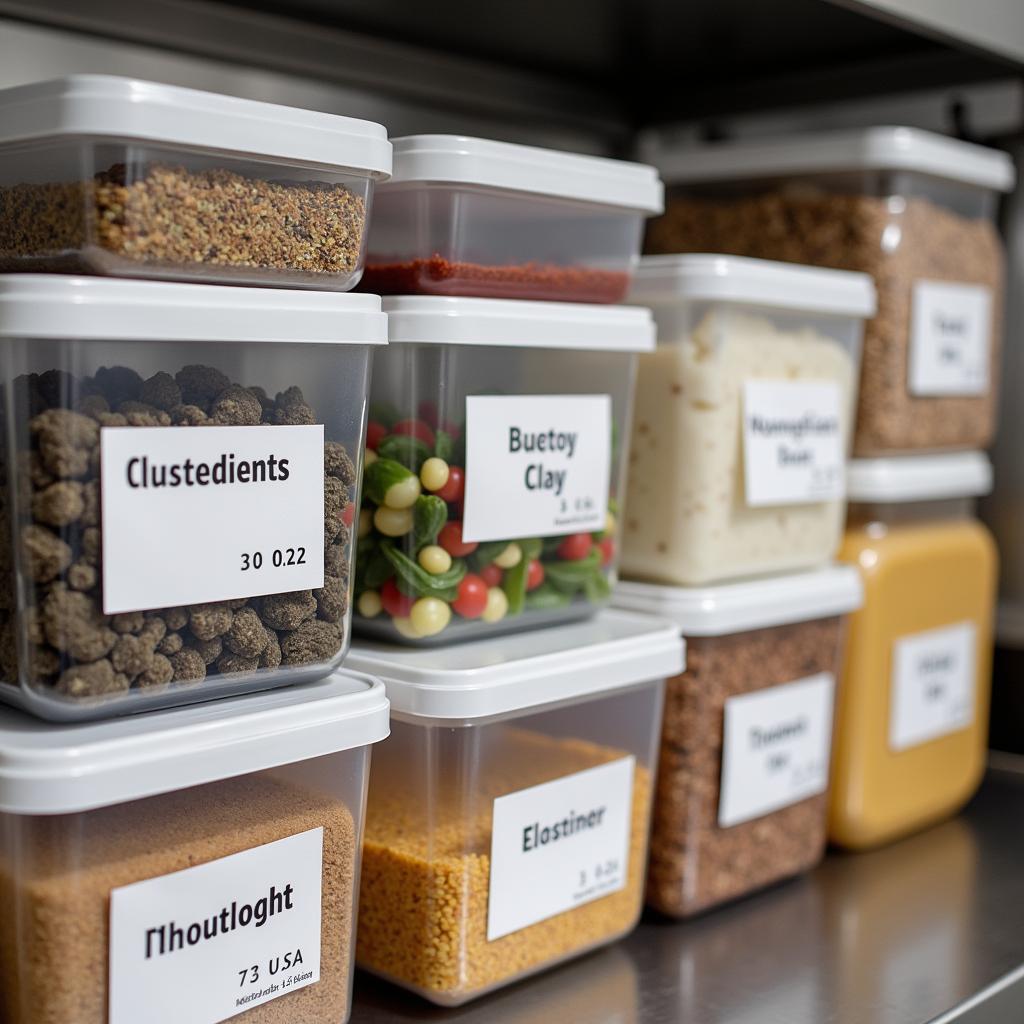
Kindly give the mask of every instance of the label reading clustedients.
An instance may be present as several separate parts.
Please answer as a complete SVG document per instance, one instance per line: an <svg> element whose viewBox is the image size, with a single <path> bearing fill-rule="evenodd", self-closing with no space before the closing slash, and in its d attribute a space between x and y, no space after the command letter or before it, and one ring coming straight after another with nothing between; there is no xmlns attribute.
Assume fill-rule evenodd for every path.
<svg viewBox="0 0 1024 1024"><path fill-rule="evenodd" d="M491 941L624 888L627 880L635 758L627 757L498 798L493 805L491 856L487 938Z"/></svg>
<svg viewBox="0 0 1024 1024"><path fill-rule="evenodd" d="M324 586L324 425L283 426L147 427L102 428L101 433L101 484L103 571L103 612L107 614L211 602L318 588Z"/></svg>
<svg viewBox="0 0 1024 1024"><path fill-rule="evenodd" d="M751 507L812 503L840 500L845 493L845 466L840 387L831 381L747 380L744 385L743 404L743 442L746 504Z"/></svg>
<svg viewBox="0 0 1024 1024"><path fill-rule="evenodd" d="M719 814L719 825L725 828L753 819L823 792L827 789L833 718L834 678L831 673L823 672L808 678L727 699L725 707Z"/></svg>
<svg viewBox="0 0 1024 1024"><path fill-rule="evenodd" d="M889 745L892 750L900 751L968 727L974 719L977 634L975 625L969 621L905 636L895 642L892 655L891 702Z"/></svg>
<svg viewBox="0 0 1024 1024"><path fill-rule="evenodd" d="M908 375L909 393L916 396L979 396L988 392L992 304L992 293L988 287L937 281L919 280L913 286Z"/></svg>
<svg viewBox="0 0 1024 1024"><path fill-rule="evenodd" d="M477 542L515 538L552 536L604 530L607 517L612 439L611 400L609 395L503 396L471 396L466 398L466 484L462 535L466 541Z"/></svg>
<svg viewBox="0 0 1024 1024"><path fill-rule="evenodd" d="M202 865L111 890L110 907L109 1024L216 1024L261 1004L320 981L323 829L318 828Z"/></svg>

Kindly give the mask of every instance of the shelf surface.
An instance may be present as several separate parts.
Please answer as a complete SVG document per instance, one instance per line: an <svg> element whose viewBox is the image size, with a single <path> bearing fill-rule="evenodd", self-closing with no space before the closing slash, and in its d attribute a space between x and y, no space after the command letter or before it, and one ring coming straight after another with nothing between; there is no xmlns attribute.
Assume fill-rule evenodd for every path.
<svg viewBox="0 0 1024 1024"><path fill-rule="evenodd" d="M352 1024L402 1024L443 1020L469 1024L948 1024L1008 1024L1024 1017L1024 773L994 770L976 798L960 817L879 851L857 855L834 854L809 875L684 924L647 920L625 941L456 1010L442 1010L363 974L357 974Z"/></svg>

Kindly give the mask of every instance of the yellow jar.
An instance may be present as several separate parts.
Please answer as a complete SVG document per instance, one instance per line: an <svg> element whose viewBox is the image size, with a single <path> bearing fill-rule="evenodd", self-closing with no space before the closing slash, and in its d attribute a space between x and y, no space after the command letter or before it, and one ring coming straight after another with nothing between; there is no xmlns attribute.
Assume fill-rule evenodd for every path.
<svg viewBox="0 0 1024 1024"><path fill-rule="evenodd" d="M965 453L854 461L850 470L850 511L840 559L861 568L865 592L864 606L851 616L834 746L829 838L839 845L856 849L878 845L955 813L975 791L983 771L987 738L996 565L996 551L989 533L972 515L972 498L989 490L991 466L981 453Z"/></svg>

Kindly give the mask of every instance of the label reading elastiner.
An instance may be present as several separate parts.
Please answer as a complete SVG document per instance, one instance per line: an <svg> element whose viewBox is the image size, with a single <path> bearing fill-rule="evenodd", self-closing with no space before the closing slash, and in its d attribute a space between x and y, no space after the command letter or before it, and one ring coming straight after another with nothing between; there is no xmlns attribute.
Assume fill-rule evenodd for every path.
<svg viewBox="0 0 1024 1024"><path fill-rule="evenodd" d="M834 678L831 673L824 672L807 678L728 699L725 705L719 824L725 828L753 819L823 792L827 788L833 716Z"/></svg>
<svg viewBox="0 0 1024 1024"><path fill-rule="evenodd" d="M844 447L841 425L841 394L838 384L826 381L747 380L744 385L743 438L746 504L751 507L822 502L842 499L844 492Z"/></svg>
<svg viewBox="0 0 1024 1024"><path fill-rule="evenodd" d="M628 757L495 799L493 807L488 922L488 942L624 888L627 879L635 758Z"/></svg>
<svg viewBox="0 0 1024 1024"><path fill-rule="evenodd" d="M323 828L318 828L198 866L110 891L109 1024L216 1024L261 1004L320 981Z"/></svg>
<svg viewBox="0 0 1024 1024"><path fill-rule="evenodd" d="M982 396L989 389L989 365L991 326L992 293L988 287L935 281L919 280L913 285L908 381L910 394L918 396Z"/></svg>
<svg viewBox="0 0 1024 1024"><path fill-rule="evenodd" d="M324 586L324 436L322 424L300 426L105 428L101 432L101 481L103 564L103 609L105 614L202 603L316 588Z"/></svg>
<svg viewBox="0 0 1024 1024"><path fill-rule="evenodd" d="M892 750L899 751L966 728L973 722L975 701L976 629L973 623L965 622L903 637L894 643L892 659L891 704L889 743Z"/></svg>
<svg viewBox="0 0 1024 1024"><path fill-rule="evenodd" d="M611 459L611 400L609 395L587 395L527 396L471 396L466 398L466 486L462 537L469 542L558 535L603 530L606 521Z"/></svg>

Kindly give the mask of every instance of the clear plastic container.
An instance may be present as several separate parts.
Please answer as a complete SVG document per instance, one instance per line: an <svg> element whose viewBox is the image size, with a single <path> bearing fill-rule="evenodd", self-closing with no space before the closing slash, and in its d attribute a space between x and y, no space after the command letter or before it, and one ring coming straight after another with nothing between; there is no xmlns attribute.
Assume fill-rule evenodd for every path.
<svg viewBox="0 0 1024 1024"><path fill-rule="evenodd" d="M683 589L639 583L621 583L615 593L615 606L651 612L674 622L686 638L686 671L667 682L647 884L647 903L662 913L682 919L811 869L824 857L833 718L847 614L860 606L863 592L855 570L838 565L813 572L705 588Z"/></svg>
<svg viewBox="0 0 1024 1024"><path fill-rule="evenodd" d="M478 139L443 135L421 135L394 139L395 166L393 179L377 191L363 289L384 294L424 294L519 299L612 303L624 300L639 253L644 217L662 210L662 186L654 169L639 164Z"/></svg>
<svg viewBox="0 0 1024 1024"><path fill-rule="evenodd" d="M852 462L850 474L850 516L840 559L860 568L865 588L864 608L851 619L836 737L829 835L836 844L855 849L875 846L953 814L970 798L981 781L986 756L997 554L988 531L972 516L973 499L991 487L991 466L980 452Z"/></svg>
<svg viewBox="0 0 1024 1024"><path fill-rule="evenodd" d="M366 459L355 583L357 631L401 643L439 644L584 618L608 601L618 562L619 508L622 500L637 352L653 348L653 325L648 310L574 304L533 303L428 296L385 298L390 344L375 358L367 439L372 455Z"/></svg>
<svg viewBox="0 0 1024 1024"><path fill-rule="evenodd" d="M767 572L791 571L828 564L839 545L845 508L844 479L856 394L863 321L874 312L874 289L867 276L731 257L692 255L644 258L630 300L652 308L658 328L658 349L639 360L621 566L625 576L686 587Z"/></svg>
<svg viewBox="0 0 1024 1024"><path fill-rule="evenodd" d="M365 425L370 347L387 341L378 297L36 275L0 276L2 423L0 446L0 698L54 720L95 717L206 699L323 676L338 665L348 645L354 524Z"/></svg>
<svg viewBox="0 0 1024 1024"><path fill-rule="evenodd" d="M371 665L384 678L393 711L393 737L375 755L367 812L357 965L445 1006L459 1004L619 938L633 929L641 910L654 767L665 677L681 670L684 650L674 626L635 614L607 610L589 622L533 634L527 647L517 638L493 638L442 651L409 650L381 644L353 646L350 662L364 671Z"/></svg>
<svg viewBox="0 0 1024 1024"><path fill-rule="evenodd" d="M125 78L81 75L0 91L0 271L69 272L238 284L347 290L357 283L364 263L366 226L374 184L391 173L391 149L384 127L371 122Z"/></svg>
<svg viewBox="0 0 1024 1024"><path fill-rule="evenodd" d="M0 709L0 1015L5 1024L97 1024L215 1020L341 1024L349 1018L361 845L370 745L388 736L388 705L381 682L357 674L343 673L306 686L97 724L56 726L37 722L12 709Z"/></svg>
<svg viewBox="0 0 1024 1024"><path fill-rule="evenodd" d="M657 161L670 188L666 216L651 224L646 243L648 252L721 252L870 273L878 289L878 312L865 328L861 386L854 450L860 456L929 449L981 448L993 438L1002 334L1003 248L994 220L998 195L1014 188L1014 166L1008 154L911 128L880 127L677 150Z"/></svg>

